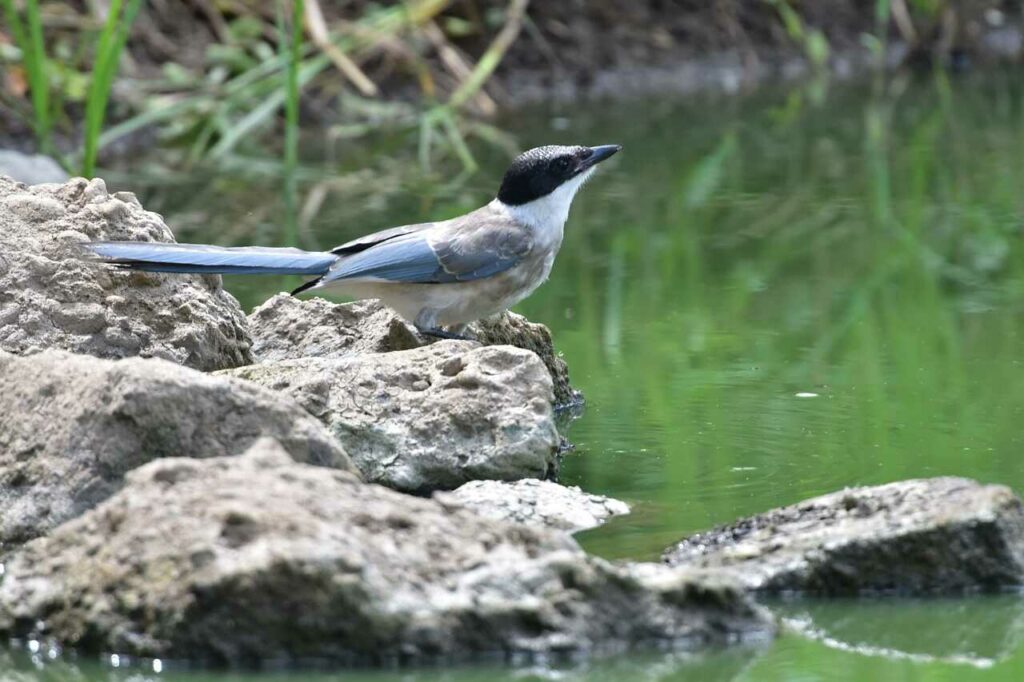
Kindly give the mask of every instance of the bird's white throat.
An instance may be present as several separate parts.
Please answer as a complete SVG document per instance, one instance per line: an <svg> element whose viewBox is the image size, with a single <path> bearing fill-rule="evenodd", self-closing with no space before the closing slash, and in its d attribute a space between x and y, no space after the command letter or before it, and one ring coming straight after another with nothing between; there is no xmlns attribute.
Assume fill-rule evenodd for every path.
<svg viewBox="0 0 1024 682"><path fill-rule="evenodd" d="M513 219L532 228L539 242L548 244L561 243L563 230L573 199L578 191L589 178L595 169L591 168L563 184L547 195L520 205L509 205L496 199L491 203L497 209L503 211Z"/></svg>

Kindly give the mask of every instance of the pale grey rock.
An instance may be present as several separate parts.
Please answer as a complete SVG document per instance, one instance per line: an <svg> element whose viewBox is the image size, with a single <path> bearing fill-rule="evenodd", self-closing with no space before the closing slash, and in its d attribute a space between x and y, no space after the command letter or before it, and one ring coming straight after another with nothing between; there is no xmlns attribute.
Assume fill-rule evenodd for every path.
<svg viewBox="0 0 1024 682"><path fill-rule="evenodd" d="M654 564L619 567L585 554L565 533L480 519L470 513L359 482L349 473L294 463L272 441L262 440L243 456L205 460L164 458L129 473L124 489L91 511L17 550L7 562L0 592L0 635L50 639L85 652L112 651L140 656L182 658L220 664L328 659L351 663L449 661L478 656L578 655L619 650L635 645L688 648L770 637L774 629L771 619L734 586L716 579Z"/></svg>
<svg viewBox="0 0 1024 682"><path fill-rule="evenodd" d="M368 353L382 353L419 347L423 344L416 332L395 313L374 299L338 305L318 297L301 300L286 294L278 294L254 310L248 318L253 338L253 355L259 363L307 357L336 358Z"/></svg>
<svg viewBox="0 0 1024 682"><path fill-rule="evenodd" d="M37 536L96 505L119 489L126 472L155 458L176 456L211 457L241 453L261 435L275 436L295 459L337 468L354 469L343 450L322 425L295 404L260 387L225 377L216 377L156 359L105 360L59 351L48 351L25 357L0 352L0 541L4 549Z"/></svg>
<svg viewBox="0 0 1024 682"><path fill-rule="evenodd" d="M251 363L250 344L246 320L236 300L223 290L219 276L168 275L121 271L84 259L80 243L92 240L174 241L159 215L145 211L131 193L108 193L102 180L73 179L62 185L47 184L28 187L0 176L0 349L24 355L52 347L108 358L151 355L207 371Z"/></svg>
<svg viewBox="0 0 1024 682"><path fill-rule="evenodd" d="M628 514L631 510L626 503L612 498L583 492L580 488L537 479L525 479L517 481L470 481L451 492L436 492L433 497L446 506L464 507L485 518L552 528L574 532L597 527L613 516Z"/></svg>
<svg viewBox="0 0 1024 682"><path fill-rule="evenodd" d="M59 183L67 181L69 177L62 167L53 159L47 156L30 154L8 149L0 149L0 176L7 176L16 181L31 185L46 183Z"/></svg>
<svg viewBox="0 0 1024 682"><path fill-rule="evenodd" d="M316 297L301 300L285 294L279 294L254 310L248 318L253 338L253 354L258 362L263 362L310 357L337 358L366 353L381 353L411 349L439 341L432 337L420 337L416 330L393 311L374 299L340 304ZM469 326L466 335L484 345L509 345L532 351L543 361L552 377L556 405L579 404L583 397L570 386L567 364L554 350L551 334L546 326L531 322L521 315L507 312L492 318L479 321Z"/></svg>
<svg viewBox="0 0 1024 682"><path fill-rule="evenodd" d="M1024 508L1019 498L1006 486L983 485L968 479L943 477L903 481L874 487L851 488L757 515L685 539L665 552L664 559L672 565L713 571L755 590L774 592L798 591L824 595L842 595L873 592L934 593L1000 589L1024 584Z"/></svg>
<svg viewBox="0 0 1024 682"><path fill-rule="evenodd" d="M327 425L367 480L412 493L454 488L470 480L543 477L555 468L559 440L553 417L551 379L535 353L507 346L481 347L472 342L446 341L410 350L335 358L307 358L270 362L224 371L225 375L249 380L291 398Z"/></svg>
<svg viewBox="0 0 1024 682"><path fill-rule="evenodd" d="M478 321L469 326L468 335L486 345L510 345L529 350L538 355L547 368L552 378L555 404L560 406L582 405L583 395L570 385L568 367L565 361L555 350L550 330L545 325L532 322L523 316L509 311L500 315Z"/></svg>

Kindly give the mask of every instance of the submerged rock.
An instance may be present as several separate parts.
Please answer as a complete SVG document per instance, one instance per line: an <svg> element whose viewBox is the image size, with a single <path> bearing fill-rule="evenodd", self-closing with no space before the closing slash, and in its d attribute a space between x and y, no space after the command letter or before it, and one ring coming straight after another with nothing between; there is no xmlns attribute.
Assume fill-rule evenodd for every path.
<svg viewBox="0 0 1024 682"><path fill-rule="evenodd" d="M574 532L599 526L613 516L628 514L631 510L626 503L615 499L583 492L580 488L561 485L553 482L534 479L527 479L512 482L500 481L471 481L453 491L435 493L434 498L446 506L460 506L471 510L481 517L552 528Z"/></svg>
<svg viewBox="0 0 1024 682"><path fill-rule="evenodd" d="M271 362L229 370L222 373L252 381L293 399L330 428L367 480L401 490L419 492L454 488L470 480L543 477L555 467L559 440L553 419L551 379L534 353L506 346L480 347L472 342L446 341L417 349L337 358L306 358Z"/></svg>
<svg viewBox="0 0 1024 682"><path fill-rule="evenodd" d="M248 318L253 337L253 353L258 363L309 357L335 358L367 353L383 353L410 349L437 342L435 338L421 338L415 329L394 312L375 299L343 304L333 303L317 297L302 300L280 293L254 310ZM508 312L488 320L482 320L470 326L466 334L484 345L510 345L534 352L543 362L552 377L555 401L558 405L579 403L583 397L569 385L568 371L565 361L555 353L550 332L544 325L531 322L521 315Z"/></svg>
<svg viewBox="0 0 1024 682"><path fill-rule="evenodd" d="M1019 498L1006 486L983 485L967 479L947 477L904 481L880 486L848 489L754 516L685 539L666 552L663 559L671 565L708 569L746 585L750 589L772 592L797 591L826 595L843 595L868 592L932 593L996 589L1024 584L1024 508Z"/></svg>
<svg viewBox="0 0 1024 682"><path fill-rule="evenodd" d="M296 405L260 387L224 377L211 376L157 359L104 360L58 351L49 351L23 358L0 351L0 543L8 545L29 540L94 506L121 488L125 472L155 458L176 456L214 457L241 453L261 435L275 436L295 459L333 467L353 469L343 450L322 425Z"/></svg>
<svg viewBox="0 0 1024 682"><path fill-rule="evenodd" d="M159 215L145 211L131 193L108 194L103 181L77 178L62 185L40 185L30 188L0 176L0 350L24 354L48 348L57 348L103 357L156 356L206 371L251 363L246 320L236 300L223 290L218 276L167 275L123 272L83 259L79 243L90 240L174 241Z"/></svg>
<svg viewBox="0 0 1024 682"><path fill-rule="evenodd" d="M770 619L735 587L657 565L619 567L586 555L566 534L481 519L468 512L358 482L351 474L295 463L271 441L261 440L245 456L207 460L165 459L130 472L124 489L95 509L19 549L6 564L0 592L0 634L50 638L81 649L229 663L314 658L373 663L496 654L587 653L645 643L689 647L767 636L774 630Z"/></svg>

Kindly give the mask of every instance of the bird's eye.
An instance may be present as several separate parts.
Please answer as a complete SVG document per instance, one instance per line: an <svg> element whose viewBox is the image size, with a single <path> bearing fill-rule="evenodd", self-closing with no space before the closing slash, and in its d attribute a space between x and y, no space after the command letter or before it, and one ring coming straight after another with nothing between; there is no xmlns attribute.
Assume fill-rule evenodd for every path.
<svg viewBox="0 0 1024 682"><path fill-rule="evenodd" d="M570 160L565 157L561 157L556 159L554 163L555 167L558 171L565 171L569 169L570 164Z"/></svg>

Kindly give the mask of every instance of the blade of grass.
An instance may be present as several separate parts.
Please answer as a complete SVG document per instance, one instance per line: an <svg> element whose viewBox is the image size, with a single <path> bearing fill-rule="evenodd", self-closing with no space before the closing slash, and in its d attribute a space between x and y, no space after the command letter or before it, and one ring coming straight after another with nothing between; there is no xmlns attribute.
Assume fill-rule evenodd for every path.
<svg viewBox="0 0 1024 682"><path fill-rule="evenodd" d="M82 164L81 174L85 177L93 177L98 152L100 135L105 117L111 88L130 29L141 6L143 0L128 0L122 13L122 0L112 0L108 16L100 37L96 60L87 96Z"/></svg>
<svg viewBox="0 0 1024 682"><path fill-rule="evenodd" d="M462 107L468 101L479 91L500 63L506 52L517 37L522 27L523 18L530 0L511 0L506 13L505 24L477 63L469 77L462 83L452 95L449 101L450 106L457 109Z"/></svg>
<svg viewBox="0 0 1024 682"><path fill-rule="evenodd" d="M14 40L22 54L23 64L28 78L34 117L33 124L40 150L47 154L52 153L52 120L49 99L49 72L42 31L38 0L26 0L25 11L25 24L21 21L15 9L13 0L3 0L4 15L13 35Z"/></svg>
<svg viewBox="0 0 1024 682"><path fill-rule="evenodd" d="M287 46L288 56L288 66L285 73L285 105L284 194L288 232L286 238L289 245L296 246L298 241L297 222L297 194L296 171L298 164L298 126L300 90L299 71L302 55L304 0L292 0L292 9L289 35L282 21L281 32L287 36L287 40L282 42L282 50Z"/></svg>

